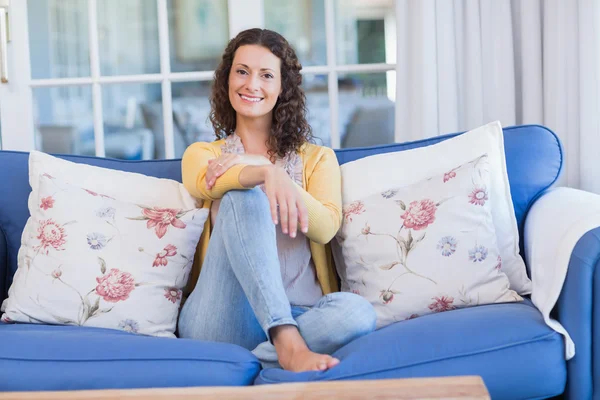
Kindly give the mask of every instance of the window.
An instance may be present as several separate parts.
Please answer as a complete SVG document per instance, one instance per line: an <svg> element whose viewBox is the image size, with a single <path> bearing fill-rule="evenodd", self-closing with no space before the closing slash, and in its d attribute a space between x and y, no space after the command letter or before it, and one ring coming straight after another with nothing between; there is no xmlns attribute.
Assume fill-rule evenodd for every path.
<svg viewBox="0 0 600 400"><path fill-rule="evenodd" d="M280 33L290 41L303 65L303 86L307 95L308 117L318 143L337 148L389 143L394 142L395 78L395 20L393 0L297 0L284 2L277 0L28 0L28 10L33 99L37 148L46 151L104 156L131 159L144 159L180 157L191 142L213 140L214 134L208 120L213 73L229 39L247 26L264 26Z"/></svg>

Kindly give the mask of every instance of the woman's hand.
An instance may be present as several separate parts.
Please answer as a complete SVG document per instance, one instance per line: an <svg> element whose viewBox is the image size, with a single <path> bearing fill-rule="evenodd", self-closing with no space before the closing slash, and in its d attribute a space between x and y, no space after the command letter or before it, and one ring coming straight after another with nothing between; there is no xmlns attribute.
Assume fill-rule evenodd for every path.
<svg viewBox="0 0 600 400"><path fill-rule="evenodd" d="M300 228L303 233L308 232L308 213L304 202L296 185L282 167L270 166L264 169L264 184L266 194L269 200L273 222L278 225L278 213L279 215L282 232L294 238L298 228L298 223L300 223Z"/></svg>
<svg viewBox="0 0 600 400"><path fill-rule="evenodd" d="M207 189L212 189L217 179L233 166L238 164L253 165L271 165L270 161L265 157L258 155L223 154L215 159L210 159L208 162L208 167L205 178Z"/></svg>

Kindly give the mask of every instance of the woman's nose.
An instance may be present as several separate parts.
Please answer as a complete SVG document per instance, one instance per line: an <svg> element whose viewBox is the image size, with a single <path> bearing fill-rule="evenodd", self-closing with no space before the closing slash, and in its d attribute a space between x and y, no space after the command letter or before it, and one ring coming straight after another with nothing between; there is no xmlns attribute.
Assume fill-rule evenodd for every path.
<svg viewBox="0 0 600 400"><path fill-rule="evenodd" d="M246 83L246 87L249 91L253 92L258 91L260 87L259 78L258 76L254 75L250 75L250 76Z"/></svg>

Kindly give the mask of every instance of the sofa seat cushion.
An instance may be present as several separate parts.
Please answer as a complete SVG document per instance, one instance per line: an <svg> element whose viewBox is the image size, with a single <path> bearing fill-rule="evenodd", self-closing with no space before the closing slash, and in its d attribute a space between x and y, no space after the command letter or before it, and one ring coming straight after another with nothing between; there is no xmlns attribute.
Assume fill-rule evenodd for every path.
<svg viewBox="0 0 600 400"><path fill-rule="evenodd" d="M393 324L353 341L333 354L342 361L339 365L327 371L295 373L278 369L268 369L261 371L254 384L339 380L349 380L468 375L481 375L493 399L525 399L544 398L563 393L566 381L566 364L564 358L564 344L562 336L546 326L539 311L527 300L520 303L496 304L462 309L429 315Z"/></svg>
<svg viewBox="0 0 600 400"><path fill-rule="evenodd" d="M29 324L0 324L0 391L78 390L97 389L208 386L239 386L252 384L260 369L260 363L251 352L239 346L222 343L206 342L184 339L161 338L137 335L122 331L99 328Z"/></svg>

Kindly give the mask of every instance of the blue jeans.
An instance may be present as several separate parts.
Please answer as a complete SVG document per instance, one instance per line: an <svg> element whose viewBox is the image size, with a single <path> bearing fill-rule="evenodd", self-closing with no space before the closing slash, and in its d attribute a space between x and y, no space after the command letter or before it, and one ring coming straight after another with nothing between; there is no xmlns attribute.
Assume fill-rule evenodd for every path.
<svg viewBox="0 0 600 400"><path fill-rule="evenodd" d="M279 367L276 351L270 340L269 329L282 325L295 325L311 350L318 353L331 354L349 342L374 330L376 323L376 315L372 306L366 299L352 293L340 292L324 295L312 308L291 306L287 298L282 281L276 243L276 228L272 221L267 197L259 188L242 191L229 191L222 199L198 282L181 310L178 328L180 337L237 344L252 351L261 362L264 368Z"/></svg>

